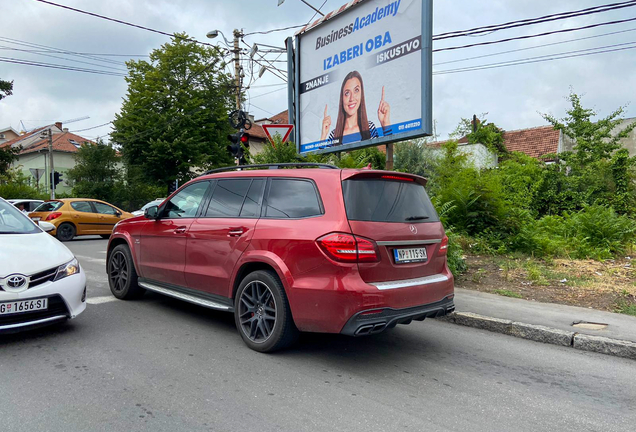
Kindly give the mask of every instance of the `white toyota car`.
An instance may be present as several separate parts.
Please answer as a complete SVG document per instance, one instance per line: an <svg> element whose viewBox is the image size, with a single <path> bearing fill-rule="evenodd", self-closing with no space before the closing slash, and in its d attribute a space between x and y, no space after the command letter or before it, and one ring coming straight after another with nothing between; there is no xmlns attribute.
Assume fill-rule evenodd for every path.
<svg viewBox="0 0 636 432"><path fill-rule="evenodd" d="M43 230L54 230L54 225L43 222L38 226L17 208L0 197L0 333L8 333L55 323L74 318L86 309L86 276L72 252L56 239Z"/></svg>

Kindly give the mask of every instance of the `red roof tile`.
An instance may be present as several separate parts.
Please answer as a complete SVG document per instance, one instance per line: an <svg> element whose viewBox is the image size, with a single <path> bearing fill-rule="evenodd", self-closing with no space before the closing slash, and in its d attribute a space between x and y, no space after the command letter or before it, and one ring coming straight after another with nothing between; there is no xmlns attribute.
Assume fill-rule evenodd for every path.
<svg viewBox="0 0 636 432"><path fill-rule="evenodd" d="M79 148L78 146L82 145L86 142L92 142L92 141L69 132L64 132L60 134L54 134L52 143L53 151L76 153ZM42 139L22 150L19 154L25 154L34 152L48 148L48 139Z"/></svg>
<svg viewBox="0 0 636 432"><path fill-rule="evenodd" d="M551 126L543 126L534 128L511 131L506 131L503 136L506 147L509 151L518 151L537 159L542 158L545 154L557 153L560 136L560 131L555 129Z"/></svg>

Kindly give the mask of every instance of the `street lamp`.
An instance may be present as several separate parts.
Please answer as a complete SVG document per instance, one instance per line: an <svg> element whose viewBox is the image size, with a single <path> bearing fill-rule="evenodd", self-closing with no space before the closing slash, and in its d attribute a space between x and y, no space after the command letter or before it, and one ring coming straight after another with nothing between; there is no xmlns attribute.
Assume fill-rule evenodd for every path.
<svg viewBox="0 0 636 432"><path fill-rule="evenodd" d="M222 31L218 30L212 30L206 34L207 38L213 39L217 37L219 34L223 37L225 44L229 47L231 47L230 43L225 36Z"/></svg>

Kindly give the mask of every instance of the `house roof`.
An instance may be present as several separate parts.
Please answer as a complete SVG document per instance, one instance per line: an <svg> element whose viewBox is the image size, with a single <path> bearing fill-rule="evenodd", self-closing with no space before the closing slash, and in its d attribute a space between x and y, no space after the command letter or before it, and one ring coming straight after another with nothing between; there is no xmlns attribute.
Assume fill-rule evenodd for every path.
<svg viewBox="0 0 636 432"><path fill-rule="evenodd" d="M542 126L533 128L510 131L506 131L503 135L506 148L510 151L516 151L524 153L529 156L539 159L548 154L557 154L560 136L560 130L552 128L554 126Z"/></svg>
<svg viewBox="0 0 636 432"><path fill-rule="evenodd" d="M19 154L21 155L35 152L48 148L48 138L40 138L39 134L41 131L50 127L53 132L52 146L54 151L72 153L76 153L81 145L85 142L94 142L75 134L62 131L54 126L45 126L29 132L14 139L1 144L0 147L7 147L11 146L16 147L21 146L23 147Z"/></svg>
<svg viewBox="0 0 636 432"><path fill-rule="evenodd" d="M267 137L263 128L262 129L262 124L286 124L288 121L288 111L286 110L275 115L270 118L265 118L257 120L253 125L252 128L247 131L252 139L252 137L265 141Z"/></svg>
<svg viewBox="0 0 636 432"><path fill-rule="evenodd" d="M560 137L560 130L556 130L551 126L540 126L532 128L508 131L503 132L504 144L509 151L515 151L520 152L537 159L545 159L543 156L557 153ZM427 145L438 148L450 140L432 142ZM465 136L458 140L458 144L467 144L469 139Z"/></svg>

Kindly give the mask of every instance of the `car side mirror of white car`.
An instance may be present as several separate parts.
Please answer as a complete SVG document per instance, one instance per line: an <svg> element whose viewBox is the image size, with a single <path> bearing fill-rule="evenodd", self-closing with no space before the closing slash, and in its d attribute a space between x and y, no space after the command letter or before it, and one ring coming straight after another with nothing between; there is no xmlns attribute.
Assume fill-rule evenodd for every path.
<svg viewBox="0 0 636 432"><path fill-rule="evenodd" d="M49 232L55 230L56 227L52 223L44 221L38 221L38 226L43 230L46 232Z"/></svg>

